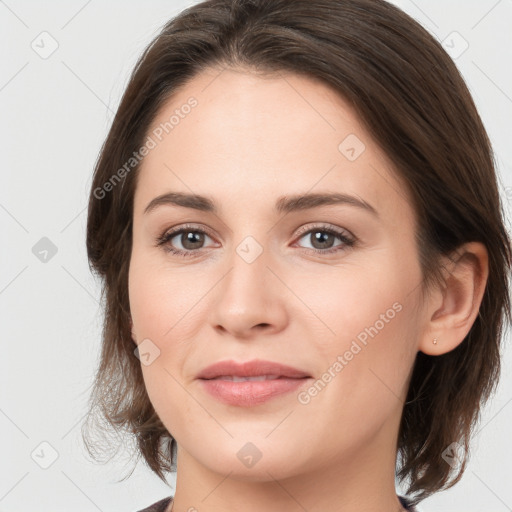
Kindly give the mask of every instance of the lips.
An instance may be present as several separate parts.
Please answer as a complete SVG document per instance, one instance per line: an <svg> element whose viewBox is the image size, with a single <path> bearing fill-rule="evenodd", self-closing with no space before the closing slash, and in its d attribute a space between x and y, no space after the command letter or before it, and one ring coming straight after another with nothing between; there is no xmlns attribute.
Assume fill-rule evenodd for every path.
<svg viewBox="0 0 512 512"><path fill-rule="evenodd" d="M310 377L308 373L304 371L290 366L275 362L256 359L251 361L239 363L232 360L227 360L218 362L205 368L197 375L196 379L209 380L217 379L230 380L236 382L256 380L273 380L281 378L285 378L300 379Z"/></svg>
<svg viewBox="0 0 512 512"><path fill-rule="evenodd" d="M255 360L239 363L232 360L226 360L214 364L203 369L196 377L202 389L219 401L231 406L244 407L252 407L260 405L279 396L290 395L292 391L307 385L311 377L308 373L302 370L278 363L262 360Z"/></svg>

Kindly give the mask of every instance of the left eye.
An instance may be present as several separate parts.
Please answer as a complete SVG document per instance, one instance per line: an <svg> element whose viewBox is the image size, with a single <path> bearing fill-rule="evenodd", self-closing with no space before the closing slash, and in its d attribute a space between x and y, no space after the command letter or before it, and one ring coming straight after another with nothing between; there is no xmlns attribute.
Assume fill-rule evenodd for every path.
<svg viewBox="0 0 512 512"><path fill-rule="evenodd" d="M355 239L346 232L329 227L321 227L311 228L302 234L299 239L308 237L313 246L311 249L314 253L323 254L327 254L340 251L353 246L355 243ZM337 237L343 243L333 246L332 244Z"/></svg>

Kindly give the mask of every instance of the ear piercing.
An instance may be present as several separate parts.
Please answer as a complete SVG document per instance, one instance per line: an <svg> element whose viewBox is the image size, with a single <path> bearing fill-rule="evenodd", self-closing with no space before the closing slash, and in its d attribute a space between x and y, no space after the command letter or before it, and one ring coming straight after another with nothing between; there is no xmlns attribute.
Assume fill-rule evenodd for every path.
<svg viewBox="0 0 512 512"><path fill-rule="evenodd" d="M434 338L433 340L433 344L437 344L437 338Z"/></svg>

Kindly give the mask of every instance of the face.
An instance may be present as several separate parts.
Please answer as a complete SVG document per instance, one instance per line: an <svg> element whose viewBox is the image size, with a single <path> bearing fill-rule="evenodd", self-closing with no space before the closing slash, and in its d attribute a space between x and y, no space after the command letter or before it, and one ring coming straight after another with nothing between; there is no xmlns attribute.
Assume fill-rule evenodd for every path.
<svg viewBox="0 0 512 512"><path fill-rule="evenodd" d="M209 71L194 78L161 109L148 132L150 149L141 166L134 201L133 243L129 275L129 293L134 339L146 356L141 368L149 397L161 420L178 443L178 467L185 459L207 470L256 481L314 472L326 465L395 456L397 431L421 329L420 284L421 276L415 239L414 211L385 154L376 146L348 104L329 88L316 81L290 74L271 79L236 70ZM224 378L207 381L196 378L206 367L220 361L248 362L256 360L270 361L300 370L305 378L285 378L283 370L279 382L234 382ZM202 195L202 201L161 199L171 193ZM279 373L280 369L260 369L260 374Z"/></svg>

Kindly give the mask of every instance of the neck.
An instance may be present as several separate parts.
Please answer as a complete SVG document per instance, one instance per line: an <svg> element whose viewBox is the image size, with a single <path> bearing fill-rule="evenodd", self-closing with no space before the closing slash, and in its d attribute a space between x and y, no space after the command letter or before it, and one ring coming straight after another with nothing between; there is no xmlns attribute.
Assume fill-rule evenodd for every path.
<svg viewBox="0 0 512 512"><path fill-rule="evenodd" d="M396 443L397 421L396 417L383 426L376 435L341 456L330 453L330 459L323 458L321 465L313 463L299 471L287 468L287 464L274 464L267 462L265 467L263 457L253 469L249 479L230 470L221 474L202 464L182 447L178 446L176 491L174 498L173 512L182 512L206 510L210 512L232 512L242 510L246 512L279 512L283 510L302 512L306 510L310 512L400 512L405 510L401 505L396 494L395 483Z"/></svg>

